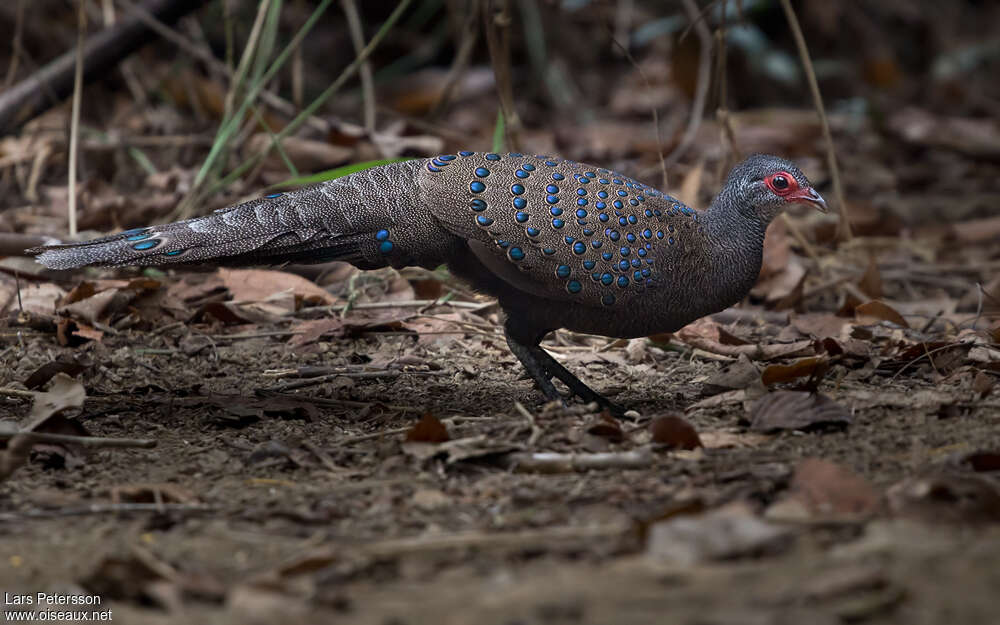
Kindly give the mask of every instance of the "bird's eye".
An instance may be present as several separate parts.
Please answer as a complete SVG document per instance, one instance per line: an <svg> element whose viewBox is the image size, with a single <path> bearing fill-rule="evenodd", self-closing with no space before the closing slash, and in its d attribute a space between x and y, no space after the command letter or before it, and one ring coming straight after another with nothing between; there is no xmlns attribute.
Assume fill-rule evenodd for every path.
<svg viewBox="0 0 1000 625"><path fill-rule="evenodd" d="M773 178L773 185L776 189L781 190L787 189L789 186L789 181L784 175L778 175Z"/></svg>

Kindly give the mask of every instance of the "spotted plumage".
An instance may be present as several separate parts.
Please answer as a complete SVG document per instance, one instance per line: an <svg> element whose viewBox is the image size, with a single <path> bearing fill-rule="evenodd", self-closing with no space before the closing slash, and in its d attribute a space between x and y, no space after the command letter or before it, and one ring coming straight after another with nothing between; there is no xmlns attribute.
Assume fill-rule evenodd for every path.
<svg viewBox="0 0 1000 625"><path fill-rule="evenodd" d="M758 276L765 226L787 203L799 201L825 206L795 165L774 156L754 155L733 169L724 188L707 211L696 211L659 191L613 171L544 155L463 151L427 159L385 165L297 191L273 194L196 219L128 231L89 242L37 248L39 263L63 270L86 265L159 265L205 263L237 265L344 260L362 268L419 265L432 268L444 263L474 286L497 297L506 314L505 328L509 345L548 398L559 397L551 378L557 377L584 399L604 401L537 346L547 332L559 328L626 338L673 330L742 299Z"/></svg>

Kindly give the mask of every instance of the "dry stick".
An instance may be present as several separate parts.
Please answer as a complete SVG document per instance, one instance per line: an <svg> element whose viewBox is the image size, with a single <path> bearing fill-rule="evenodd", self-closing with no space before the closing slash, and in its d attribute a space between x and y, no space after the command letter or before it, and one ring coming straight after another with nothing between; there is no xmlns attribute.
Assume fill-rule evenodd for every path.
<svg viewBox="0 0 1000 625"><path fill-rule="evenodd" d="M364 128L370 137L374 137L376 120L375 97L371 63L369 59L365 59L361 64L358 72L362 90ZM365 44L360 17L355 0L340 0L345 15L352 44L356 56L360 54ZM378 143L374 142L375 146L381 152Z"/></svg>
<svg viewBox="0 0 1000 625"><path fill-rule="evenodd" d="M511 22L508 0L489 0L483 18L489 53L494 72L501 110L504 120L505 138L509 148L520 151L520 134L521 122L515 110L510 68L509 39L509 27ZM494 5L498 1L502 4L499 12L495 12ZM499 28L504 28L502 39L497 32Z"/></svg>
<svg viewBox="0 0 1000 625"><path fill-rule="evenodd" d="M78 36L71 118L68 175L68 230L70 237L75 237L77 232L76 207L77 194L76 189L79 126L79 118L82 94L83 72L83 47L86 31L86 25L87 21L84 0L78 0Z"/></svg>
<svg viewBox="0 0 1000 625"><path fill-rule="evenodd" d="M538 425L535 416L522 405L519 401L515 401L515 408L520 414L526 418L531 428L531 433L527 442L527 447L534 447L544 431Z"/></svg>
<svg viewBox="0 0 1000 625"><path fill-rule="evenodd" d="M720 6L720 26L716 31L717 71L715 83L718 87L718 98L716 115L720 128L720 138L724 152L729 158L721 158L715 180L721 185L728 170L741 158L741 154L737 147L734 130L728 107L728 95L726 55L726 23L725 18L727 2L724 0Z"/></svg>
<svg viewBox="0 0 1000 625"><path fill-rule="evenodd" d="M12 48L10 61L4 83L4 88L7 89L12 85L17 73L20 57L23 35L24 9L25 0L17 0L15 23L15 31L12 43Z"/></svg>
<svg viewBox="0 0 1000 625"><path fill-rule="evenodd" d="M81 436L62 434L28 431L0 431L0 440L7 440L17 437L36 442L71 443L86 447L99 448L152 448L157 445L157 441L152 439L140 439L105 437Z"/></svg>
<svg viewBox="0 0 1000 625"><path fill-rule="evenodd" d="M848 241L852 240L852 235L836 157L835 149L824 105L805 40L790 0L780 0L794 37L796 44L820 121L827 150L827 159L840 216L838 231L838 238L842 241Z"/></svg>
<svg viewBox="0 0 1000 625"><path fill-rule="evenodd" d="M651 109L658 155L660 164L663 182L663 189L668 189L668 171L662 148L663 145L657 108L654 103ZM651 93L652 89L647 76L640 66L635 60L628 50L623 46L617 38L612 37L612 41L621 51L623 55L638 72L644 84L646 91Z"/></svg>
<svg viewBox="0 0 1000 625"><path fill-rule="evenodd" d="M677 146L666 158L666 166L670 167L680 159L693 143L697 132L701 124L710 81L711 69L712 36L703 20L699 16L699 9L693 0L681 0L699 39L700 51L695 97L687 126L680 142Z"/></svg>
<svg viewBox="0 0 1000 625"><path fill-rule="evenodd" d="M427 117L435 120L444 110L450 101L453 91L468 69L473 51L478 40L478 31L475 27L478 16L479 0L472 0L467 6L465 19L461 29L462 37L459 47L437 99Z"/></svg>
<svg viewBox="0 0 1000 625"><path fill-rule="evenodd" d="M150 29L185 52L209 65L212 70L220 73L232 81L237 73L231 66L218 60L210 51L196 44L171 28L165 23L157 18L144 8L135 4L130 0L118 0L124 4L129 11L131 16L137 19ZM267 89L261 89L260 98L276 110L288 116L293 116L299 107ZM314 129L325 132L329 129L329 123L315 116L310 116L306 121Z"/></svg>

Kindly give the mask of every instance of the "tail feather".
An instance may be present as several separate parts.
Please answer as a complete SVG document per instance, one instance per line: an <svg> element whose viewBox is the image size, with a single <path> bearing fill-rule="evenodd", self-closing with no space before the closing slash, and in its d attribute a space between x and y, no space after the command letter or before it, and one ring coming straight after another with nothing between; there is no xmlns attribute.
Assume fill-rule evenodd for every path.
<svg viewBox="0 0 1000 625"><path fill-rule="evenodd" d="M42 264L53 269L69 269L88 265L107 266L153 266L202 263L233 266L293 262L313 263L339 259L363 268L411 263L434 267L441 263L454 239L441 230L420 199L416 173L420 161L408 161L372 168L314 186L260 198L201 217L173 223L131 230L85 242L44 246L27 250Z"/></svg>
<svg viewBox="0 0 1000 625"><path fill-rule="evenodd" d="M290 262L321 262L335 258L342 258L347 261L360 260L361 251L358 233L341 234L328 228L336 223L323 222L323 214L308 213L298 209L301 199L282 202L275 196L218 211L208 216L173 223L130 230L85 242L45 246L31 249L28 253L37 254L37 261L52 269L68 269L90 265L101 266L160 265L209 263L233 266Z"/></svg>

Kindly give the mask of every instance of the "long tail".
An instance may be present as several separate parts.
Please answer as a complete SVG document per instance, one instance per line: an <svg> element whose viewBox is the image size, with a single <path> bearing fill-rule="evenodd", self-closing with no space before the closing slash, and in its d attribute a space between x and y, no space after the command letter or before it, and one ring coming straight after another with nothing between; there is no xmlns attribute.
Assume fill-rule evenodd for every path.
<svg viewBox="0 0 1000 625"><path fill-rule="evenodd" d="M271 195L217 211L207 216L163 225L135 229L86 242L45 246L27 250L42 264L53 269L67 269L89 265L107 266L189 264L202 263L234 266L291 262L315 263L338 259L363 267L382 266L391 261L381 248L380 233L389 229L404 215L403 205L411 205L413 200L405 196L416 194L412 162L384 166L292 192Z"/></svg>

